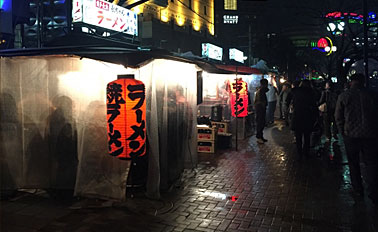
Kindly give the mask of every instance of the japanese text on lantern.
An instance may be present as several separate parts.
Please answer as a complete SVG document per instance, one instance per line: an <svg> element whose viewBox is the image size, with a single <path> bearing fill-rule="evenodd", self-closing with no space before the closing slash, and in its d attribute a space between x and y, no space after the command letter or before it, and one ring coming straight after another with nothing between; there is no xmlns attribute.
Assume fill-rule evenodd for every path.
<svg viewBox="0 0 378 232"><path fill-rule="evenodd" d="M123 159L132 158L145 155L146 149L145 141L146 137L145 110L145 88L143 82L133 79L119 79L108 84L107 89L107 102L108 136L108 146L110 155Z"/></svg>
<svg viewBox="0 0 378 232"><path fill-rule="evenodd" d="M231 88L231 102L232 116L235 117L246 117L248 113L247 106L248 108L248 98L247 83L241 80L237 80L236 82L232 83Z"/></svg>

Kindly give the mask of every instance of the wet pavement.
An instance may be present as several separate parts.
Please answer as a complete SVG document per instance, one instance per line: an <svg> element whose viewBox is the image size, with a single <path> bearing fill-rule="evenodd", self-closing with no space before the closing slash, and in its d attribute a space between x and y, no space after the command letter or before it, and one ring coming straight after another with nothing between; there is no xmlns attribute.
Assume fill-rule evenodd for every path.
<svg viewBox="0 0 378 232"><path fill-rule="evenodd" d="M161 200L146 199L141 191L134 190L133 199L129 197L125 203L117 203L95 199L82 199L69 203L59 203L51 199L41 190L20 193L17 197L1 202L1 231L145 231L356 231L371 232L378 231L378 211L367 197L363 198L352 197L348 170L341 139L328 142L322 141L322 145L314 147L314 151L308 159L297 160L292 134L280 121L265 130L265 135L268 140L267 144L257 144L255 138L251 137L239 142L238 149L220 150L215 154L199 154L199 163L196 168L185 170L180 181L168 192L162 194Z"/></svg>

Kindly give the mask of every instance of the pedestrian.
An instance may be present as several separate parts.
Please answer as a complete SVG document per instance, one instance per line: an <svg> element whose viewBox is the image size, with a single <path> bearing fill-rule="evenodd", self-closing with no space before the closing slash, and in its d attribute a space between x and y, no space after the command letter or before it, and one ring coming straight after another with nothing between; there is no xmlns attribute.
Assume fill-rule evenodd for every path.
<svg viewBox="0 0 378 232"><path fill-rule="evenodd" d="M324 133L325 137L326 135L327 141L331 141L331 138L337 139L337 127L335 124L335 120L334 116L337 98L337 94L335 93L333 89L332 82L328 81L325 84L325 88L322 92L319 102L319 109L321 112L323 120L323 125Z"/></svg>
<svg viewBox="0 0 378 232"><path fill-rule="evenodd" d="M257 141L260 145L261 144L268 141L263 137L263 130L265 126L265 122L267 102L267 98L266 93L268 90L268 81L265 79L261 79L260 82L260 86L256 92L255 95L254 104L256 116L256 135Z"/></svg>
<svg viewBox="0 0 378 232"><path fill-rule="evenodd" d="M349 83L347 82L345 83L344 83L343 87L343 91L341 92L344 92L348 90L349 88Z"/></svg>
<svg viewBox="0 0 378 232"><path fill-rule="evenodd" d="M296 80L297 81L292 82L291 87L291 88L286 99L286 105L288 108L288 120L290 126L292 124L293 108L293 100L294 96L293 96L296 89L297 88L299 87L300 82Z"/></svg>
<svg viewBox="0 0 378 232"><path fill-rule="evenodd" d="M279 96L280 113L281 117L280 118L284 120L287 127L289 125L289 121L288 117L289 113L289 108L287 104L286 105L288 95L290 94L291 88L289 83L285 82L283 85L282 89Z"/></svg>
<svg viewBox="0 0 378 232"><path fill-rule="evenodd" d="M316 119L318 110L317 110L315 97L309 80L302 80L299 87L293 90L293 97L292 101L293 107L293 113L291 127L295 134L296 143L297 149L298 159L301 159L303 156L308 157L310 148L310 138Z"/></svg>
<svg viewBox="0 0 378 232"><path fill-rule="evenodd" d="M266 93L267 97L268 105L267 104L266 122L268 124L273 124L274 122L274 115L277 103L278 94L278 90L275 86L274 83L274 79L272 76L271 81L271 82L268 86L268 92Z"/></svg>
<svg viewBox="0 0 378 232"><path fill-rule="evenodd" d="M342 93L339 97L336 104L335 117L338 128L343 137L347 155L351 181L354 195L364 196L364 191L361 174L360 163L360 154L362 155L366 170L366 181L370 198L377 207L378 205L378 124L378 101L376 93L364 87L365 78L363 74L356 73L350 77L351 82L350 89Z"/></svg>

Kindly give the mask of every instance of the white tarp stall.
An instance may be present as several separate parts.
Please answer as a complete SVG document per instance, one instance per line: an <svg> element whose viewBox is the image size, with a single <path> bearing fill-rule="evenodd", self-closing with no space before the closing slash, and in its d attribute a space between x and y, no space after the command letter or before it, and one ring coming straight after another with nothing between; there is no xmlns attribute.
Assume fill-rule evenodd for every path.
<svg viewBox="0 0 378 232"><path fill-rule="evenodd" d="M56 190L74 191L76 195L91 196L108 199L124 200L130 161L124 161L108 155L107 148L106 101L106 84L116 79L118 74L135 74L136 79L142 80L146 86L148 153L148 165L147 194L152 197L159 197L160 187L164 188L178 178L184 167L184 163L196 162L195 119L196 99L196 76L198 68L195 64L162 59L151 60L138 68L132 69L119 65L73 56L53 55L55 56L44 56L0 58L0 185L2 193L22 188L32 188L45 189L54 195Z"/></svg>
<svg viewBox="0 0 378 232"><path fill-rule="evenodd" d="M235 78L240 78L248 84L248 90L251 94L251 102L253 102L253 95L259 85L259 80L261 79L261 75L255 74L245 75L247 74L225 74L213 73L203 72L203 94L204 100L200 107L201 115L210 115L211 106L218 104L223 105L223 113L224 119L229 120L231 119L230 99L229 94L229 87L226 87L231 83L235 82Z"/></svg>
<svg viewBox="0 0 378 232"><path fill-rule="evenodd" d="M248 91L250 95L250 111L252 108L254 98L254 94L259 84L260 79L262 78L262 74L235 74L237 73L229 74L213 73L203 72L203 102L199 106L199 112L201 116L211 116L211 110L212 106L219 105L222 107L222 120L231 121L231 131L235 136L236 132L235 118L231 116L231 110L230 85L235 82L235 78L240 78L248 84ZM251 130L249 121L245 122L245 118L239 118L240 123L238 123L238 135L239 139L244 139L247 134Z"/></svg>

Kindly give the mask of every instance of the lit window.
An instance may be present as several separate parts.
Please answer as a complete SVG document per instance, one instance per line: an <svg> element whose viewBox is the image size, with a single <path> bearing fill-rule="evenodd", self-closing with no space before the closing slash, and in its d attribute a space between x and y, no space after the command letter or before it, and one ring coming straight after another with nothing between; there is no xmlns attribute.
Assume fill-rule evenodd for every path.
<svg viewBox="0 0 378 232"><path fill-rule="evenodd" d="M224 9L227 10L237 10L237 0L224 0Z"/></svg>

